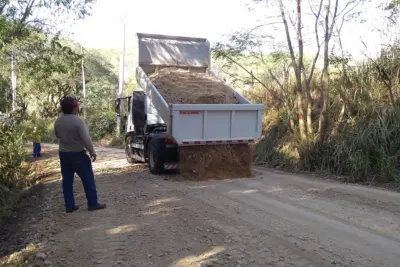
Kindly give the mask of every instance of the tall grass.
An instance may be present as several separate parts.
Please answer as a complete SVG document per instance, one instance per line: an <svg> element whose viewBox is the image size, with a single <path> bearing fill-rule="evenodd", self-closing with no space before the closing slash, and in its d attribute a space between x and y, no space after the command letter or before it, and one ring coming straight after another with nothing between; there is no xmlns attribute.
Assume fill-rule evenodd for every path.
<svg viewBox="0 0 400 267"><path fill-rule="evenodd" d="M332 137L326 142L303 155L303 162L307 162L307 169L312 170L326 171L333 173L352 177L353 181L363 181L390 182L400 180L400 168L399 164L400 154L400 109L387 109L373 110L373 113L366 119L360 119L355 126L349 127L338 135Z"/></svg>
<svg viewBox="0 0 400 267"><path fill-rule="evenodd" d="M273 167L283 167L301 170L326 172L349 177L349 181L360 182L368 181L383 183L396 181L400 182L400 108L400 99L399 66L380 62L365 61L352 68L347 67L345 72L340 72L333 75L330 84L330 95L328 137L321 143L313 140L308 142L301 141L291 129L286 110L281 108L276 111L271 105L270 96L266 94L259 88L254 90L252 94L265 95L264 103L269 103L265 112L265 136L255 145L254 154L256 162L269 165ZM318 97L320 90L319 73L311 84L314 97L314 114L319 114ZM381 74L377 71L376 64L380 64L386 68L395 102L391 101L389 97L388 82L384 81ZM316 130L318 124L317 119L313 123ZM279 91L278 86L274 90Z"/></svg>

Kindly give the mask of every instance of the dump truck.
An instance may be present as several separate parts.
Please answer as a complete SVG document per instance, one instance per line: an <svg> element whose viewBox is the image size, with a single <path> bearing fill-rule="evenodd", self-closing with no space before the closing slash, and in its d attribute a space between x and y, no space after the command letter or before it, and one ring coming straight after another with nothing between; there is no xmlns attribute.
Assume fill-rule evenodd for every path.
<svg viewBox="0 0 400 267"><path fill-rule="evenodd" d="M147 162L151 173L160 174L167 170L179 170L179 148L185 146L203 146L223 144L244 144L252 142L260 137L262 129L262 120L264 105L260 104L252 104L236 90L230 87L236 98L238 104L181 104L167 103L163 97L151 81L149 75L163 68L180 68L190 71L204 73L216 76L211 70L210 42L204 38L184 37L137 33L138 49L138 56L136 72L136 80L140 87L128 96L116 99L116 115L125 118L125 148L126 158L129 163L142 162ZM127 110L124 114L121 110Z"/></svg>

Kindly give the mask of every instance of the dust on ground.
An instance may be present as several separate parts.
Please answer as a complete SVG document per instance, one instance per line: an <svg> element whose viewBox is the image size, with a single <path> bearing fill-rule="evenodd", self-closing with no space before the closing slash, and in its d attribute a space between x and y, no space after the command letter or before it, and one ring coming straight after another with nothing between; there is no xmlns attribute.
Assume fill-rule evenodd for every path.
<svg viewBox="0 0 400 267"><path fill-rule="evenodd" d="M43 165L50 166L37 197L32 200L32 207L23 213L16 214L13 223L3 229L15 229L11 235L1 240L0 249L3 265L9 260L9 266L109 266L229 266L238 267L243 266L400 266L400 204L400 194L371 188L308 179L290 174L275 172L264 168L256 167L257 176L253 178L217 181L187 182L174 175L156 176L150 174L145 165L127 165L123 150L98 148L99 159L94 165L100 201L106 202L108 206L105 210L90 212L86 210L84 193L78 177L75 186L76 202L82 207L79 211L69 214L64 213L61 187L55 148L46 146L47 159L39 159L37 164L44 160Z"/></svg>

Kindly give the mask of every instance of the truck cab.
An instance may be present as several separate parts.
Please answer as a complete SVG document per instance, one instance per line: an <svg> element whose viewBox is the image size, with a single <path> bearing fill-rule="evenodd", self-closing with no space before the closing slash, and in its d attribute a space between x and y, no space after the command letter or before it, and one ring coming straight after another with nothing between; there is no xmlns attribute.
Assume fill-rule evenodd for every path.
<svg viewBox="0 0 400 267"><path fill-rule="evenodd" d="M179 160L178 146L173 139L168 136L167 131L167 126L159 115L144 91L139 88L132 93L127 97L117 99L115 109L117 116L121 116L126 120L125 125L125 150L126 158L129 163L148 163L150 172L154 174L159 174L166 170L177 170L179 166L178 164ZM120 109L121 103L125 106L126 114L121 114Z"/></svg>

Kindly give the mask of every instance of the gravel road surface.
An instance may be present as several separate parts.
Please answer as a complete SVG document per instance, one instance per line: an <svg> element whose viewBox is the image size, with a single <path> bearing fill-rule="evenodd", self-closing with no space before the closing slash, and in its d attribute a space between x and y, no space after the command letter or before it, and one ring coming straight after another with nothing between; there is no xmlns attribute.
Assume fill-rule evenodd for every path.
<svg viewBox="0 0 400 267"><path fill-rule="evenodd" d="M123 150L103 148L98 148L98 160L94 165L99 198L107 204L107 209L94 212L87 212L82 185L77 177L75 184L76 203L82 206L80 210L71 214L64 213L58 164L54 146L45 146L53 170L47 179L46 192L39 213L28 228L36 230L32 240L37 240L40 252L33 266L113 266L227 266L231 267L260 266L375 266L400 267L400 194L371 188L324 181L255 167L257 175L251 179L193 182L183 181L176 175L153 176L144 164L130 165L126 163Z"/></svg>

